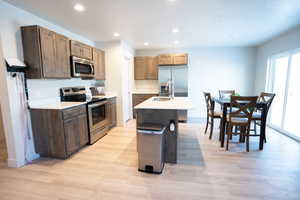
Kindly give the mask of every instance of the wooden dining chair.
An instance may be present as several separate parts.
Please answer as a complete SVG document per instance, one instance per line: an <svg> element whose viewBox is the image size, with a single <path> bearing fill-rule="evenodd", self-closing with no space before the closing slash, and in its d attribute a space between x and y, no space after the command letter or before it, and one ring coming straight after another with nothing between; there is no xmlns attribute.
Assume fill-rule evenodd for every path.
<svg viewBox="0 0 300 200"><path fill-rule="evenodd" d="M256 96L231 96L230 107L230 111L227 117L226 122L226 131L227 137L226 150L230 149L229 148L229 141L233 134L240 134L240 137L246 138L246 148L248 153L249 151L249 146L250 126L251 122L253 113L255 109L257 100L259 98ZM239 127L239 132L233 131L234 126L235 127Z"/></svg>
<svg viewBox="0 0 300 200"><path fill-rule="evenodd" d="M221 119L222 112L216 112L215 109L215 105L214 101L213 101L210 93L208 92L203 92L204 94L205 99L206 103L207 111L207 116L206 123L205 134L206 134L208 127L209 123L210 125L210 132L209 139L213 138L212 137L214 125L214 119Z"/></svg>
<svg viewBox="0 0 300 200"><path fill-rule="evenodd" d="M229 97L235 94L235 90L219 90L219 98L222 99L227 98L231 98Z"/></svg>
<svg viewBox="0 0 300 200"><path fill-rule="evenodd" d="M266 103L266 114L268 114L268 112L274 99L275 95L276 94L270 93L268 93L262 92L259 97L258 100L258 102ZM251 131L254 131L254 135L251 136L259 136L261 135L257 134L257 125L259 125L262 123L257 123L258 121L261 122L262 120L262 110L260 109L256 109L252 116L252 120L254 123L254 129L251 129ZM264 141L266 142L266 137L265 135Z"/></svg>

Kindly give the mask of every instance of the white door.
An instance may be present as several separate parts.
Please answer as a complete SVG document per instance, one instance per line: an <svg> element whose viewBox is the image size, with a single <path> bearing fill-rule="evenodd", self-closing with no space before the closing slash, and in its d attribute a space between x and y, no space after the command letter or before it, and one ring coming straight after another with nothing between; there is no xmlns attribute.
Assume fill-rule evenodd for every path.
<svg viewBox="0 0 300 200"><path fill-rule="evenodd" d="M288 69L289 60L289 56L285 56L281 56L273 59L273 91L276 95L272 107L272 109L270 121L271 125L276 126L274 127L280 128L282 125L282 121L284 116L283 114L284 110L285 96L286 85Z"/></svg>
<svg viewBox="0 0 300 200"><path fill-rule="evenodd" d="M124 75L123 84L124 82L123 91L123 101L124 105L123 109L124 113L124 121L127 122L130 118L130 114L131 108L130 103L131 105L130 96L130 76L129 76L131 69L130 71L131 63L131 59L126 57L125 58Z"/></svg>

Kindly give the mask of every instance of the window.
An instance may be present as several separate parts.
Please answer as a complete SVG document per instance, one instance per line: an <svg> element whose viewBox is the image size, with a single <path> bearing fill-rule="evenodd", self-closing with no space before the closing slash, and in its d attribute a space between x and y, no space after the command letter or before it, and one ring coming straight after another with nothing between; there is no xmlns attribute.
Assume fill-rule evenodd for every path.
<svg viewBox="0 0 300 200"><path fill-rule="evenodd" d="M276 94L273 104L270 111L270 117L268 122L270 126L274 128L299 140L300 140L300 132L299 128L297 128L299 121L297 117L298 113L300 113L300 109L298 103L300 99L300 50L296 51L293 51L283 54L272 56L269 61L269 71L267 79L268 80L267 85L268 90Z"/></svg>

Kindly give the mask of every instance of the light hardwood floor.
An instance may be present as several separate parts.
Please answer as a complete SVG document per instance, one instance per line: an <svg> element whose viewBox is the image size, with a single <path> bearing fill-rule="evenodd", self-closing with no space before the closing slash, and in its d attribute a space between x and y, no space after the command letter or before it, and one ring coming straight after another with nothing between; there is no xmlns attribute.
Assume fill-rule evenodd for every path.
<svg viewBox="0 0 300 200"><path fill-rule="evenodd" d="M300 200L300 144L286 137L276 133L268 129L268 141L263 151L258 151L258 143L254 139L251 143L251 152L246 153L244 144L232 143L228 152L220 148L217 139L217 128L213 140L208 140L208 135L204 135L204 126L197 124L180 124L179 145L178 144L179 159L178 164L166 164L163 174L159 175L148 174L137 171L137 158L135 134L135 124L133 120L124 128L114 128L108 135L92 146L88 146L67 160L41 159L20 169L12 169L5 167L3 163L0 168L0 200L10 199L17 200L49 200L72 200L85 199L89 200L118 199L190 199L251 200L257 199L274 200Z"/></svg>

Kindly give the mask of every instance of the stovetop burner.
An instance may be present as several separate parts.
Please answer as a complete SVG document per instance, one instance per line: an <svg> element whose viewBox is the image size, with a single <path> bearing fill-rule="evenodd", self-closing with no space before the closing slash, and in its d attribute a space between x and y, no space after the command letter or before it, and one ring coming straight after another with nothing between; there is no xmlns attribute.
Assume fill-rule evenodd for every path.
<svg viewBox="0 0 300 200"><path fill-rule="evenodd" d="M90 97L86 95L86 91L85 87L70 87L66 88L61 88L60 92L61 96L61 101L76 102L83 102L92 103L101 101L106 100L106 98L100 97Z"/></svg>

